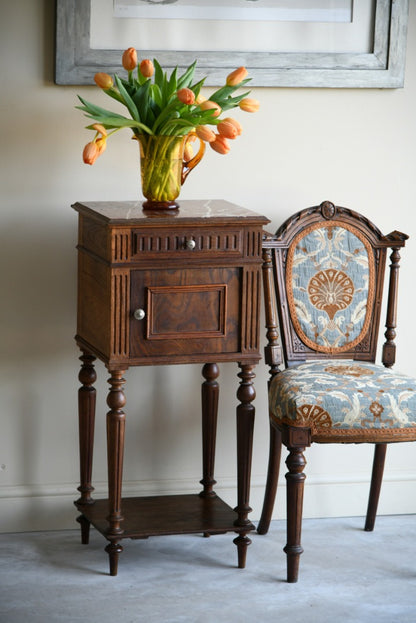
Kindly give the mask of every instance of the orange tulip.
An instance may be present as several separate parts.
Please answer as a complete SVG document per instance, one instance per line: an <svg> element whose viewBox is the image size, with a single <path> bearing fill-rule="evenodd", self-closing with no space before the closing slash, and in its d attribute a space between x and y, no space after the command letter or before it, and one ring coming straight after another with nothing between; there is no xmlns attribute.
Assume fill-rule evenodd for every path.
<svg viewBox="0 0 416 623"><path fill-rule="evenodd" d="M103 137L107 136L107 132L103 125L99 124L100 123L96 123L92 125L92 129L96 130L96 132L100 133Z"/></svg>
<svg viewBox="0 0 416 623"><path fill-rule="evenodd" d="M197 127L195 131L198 137L202 140L210 143L214 141L215 141L216 135L211 128L210 128L206 125L201 125Z"/></svg>
<svg viewBox="0 0 416 623"><path fill-rule="evenodd" d="M141 61L140 66L140 71L142 75L146 78L149 78L153 76L154 72L154 67L153 62L149 59L145 59Z"/></svg>
<svg viewBox="0 0 416 623"><path fill-rule="evenodd" d="M217 134L215 137L215 141L209 143L212 148L215 151L219 153L224 155L228 153L230 151L230 147L226 138L222 136Z"/></svg>
<svg viewBox="0 0 416 623"><path fill-rule="evenodd" d="M106 73L100 72L95 74L94 79L94 80L98 87L99 87L105 90L110 89L113 85L113 81L112 77L108 74Z"/></svg>
<svg viewBox="0 0 416 623"><path fill-rule="evenodd" d="M227 86L231 86L233 87L238 85L245 79L248 74L247 69L243 66L241 66L229 74L226 79L226 84Z"/></svg>
<svg viewBox="0 0 416 623"><path fill-rule="evenodd" d="M257 99L249 98L245 98L240 101L239 105L240 109L246 112L255 112L259 110L260 104Z"/></svg>
<svg viewBox="0 0 416 623"><path fill-rule="evenodd" d="M85 164L93 165L98 157L100 153L99 148L95 142L90 142L85 145L83 152L83 160Z"/></svg>
<svg viewBox="0 0 416 623"><path fill-rule="evenodd" d="M193 91L191 89L187 88L182 88L177 92L177 96L180 101L185 104L190 105L194 104L195 100L195 95Z"/></svg>
<svg viewBox="0 0 416 623"><path fill-rule="evenodd" d="M242 134L242 127L240 123L236 120L233 118L225 118L224 121L228 123L231 123L236 128L238 136Z"/></svg>
<svg viewBox="0 0 416 623"><path fill-rule="evenodd" d="M130 71L132 71L137 65L137 53L135 48L131 47L129 47L129 48L125 50L122 56L122 64L125 70Z"/></svg>
<svg viewBox="0 0 416 623"><path fill-rule="evenodd" d="M233 124L225 120L220 122L217 126L218 133L222 136L229 139L234 139L238 136L238 132L237 129L234 124Z"/></svg>
<svg viewBox="0 0 416 623"><path fill-rule="evenodd" d="M200 105L201 110L211 110L211 109L216 112L213 113L213 117L218 117L221 113L222 112L221 108L217 103L210 100L204 100Z"/></svg>

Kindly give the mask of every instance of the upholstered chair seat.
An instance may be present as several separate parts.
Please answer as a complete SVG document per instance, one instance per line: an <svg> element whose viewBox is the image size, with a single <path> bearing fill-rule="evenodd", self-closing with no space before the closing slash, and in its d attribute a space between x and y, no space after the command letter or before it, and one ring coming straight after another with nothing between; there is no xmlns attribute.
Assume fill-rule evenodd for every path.
<svg viewBox="0 0 416 623"><path fill-rule="evenodd" d="M286 220L274 235L267 235L263 242L263 267L267 339L265 361L270 367L269 394L270 438L269 465L263 509L258 528L259 534L266 534L271 520L277 487L282 442L288 450L286 479L287 509L287 580L297 582L301 552L301 525L306 461L303 451L313 443L373 443L375 449L365 530L371 531L374 527L388 442L416 441L416 380L392 370L396 355L397 298L400 251L408 237L396 230L386 236L362 214L324 202L318 206L302 210ZM391 260L387 301L385 341L381 352L382 365L376 364L376 358L386 259L389 248Z"/></svg>
<svg viewBox="0 0 416 623"><path fill-rule="evenodd" d="M351 360L319 360L296 365L275 376L270 385L269 400L271 418L281 427L283 424L311 429L311 442L352 442L356 443L378 441L416 441L416 379L376 364Z"/></svg>

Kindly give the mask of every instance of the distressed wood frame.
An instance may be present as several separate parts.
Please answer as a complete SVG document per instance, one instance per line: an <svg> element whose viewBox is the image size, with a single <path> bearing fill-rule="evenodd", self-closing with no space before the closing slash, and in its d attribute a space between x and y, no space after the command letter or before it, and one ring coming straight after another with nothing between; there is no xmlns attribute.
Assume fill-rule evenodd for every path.
<svg viewBox="0 0 416 623"><path fill-rule="evenodd" d="M225 76L237 66L246 65L252 79L251 86L266 87L397 88L404 85L404 77L409 0L376 0L376 11L372 53L332 53L237 52L204 52L144 50L139 51L143 57L157 58L167 71L177 65L184 69L198 58L198 78L207 76L205 84L209 86L217 86L223 83ZM93 75L100 70L111 74L119 71L121 64L121 50L91 49L90 44L90 0L56 0L56 55L55 84L93 85Z"/></svg>

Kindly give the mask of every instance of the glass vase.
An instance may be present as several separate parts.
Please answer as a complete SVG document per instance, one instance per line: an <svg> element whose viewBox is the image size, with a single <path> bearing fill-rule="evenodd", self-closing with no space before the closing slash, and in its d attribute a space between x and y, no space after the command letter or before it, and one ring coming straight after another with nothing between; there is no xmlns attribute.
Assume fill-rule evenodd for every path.
<svg viewBox="0 0 416 623"><path fill-rule="evenodd" d="M200 145L198 153L188 161L184 160L185 147L188 140L195 140L196 135L192 133L184 136L171 136L142 134L137 137L140 147L140 158L142 191L146 200L143 204L143 210L156 210L177 209L179 205L176 200L180 193L181 187L190 171L200 162L205 150L205 144L200 139Z"/></svg>

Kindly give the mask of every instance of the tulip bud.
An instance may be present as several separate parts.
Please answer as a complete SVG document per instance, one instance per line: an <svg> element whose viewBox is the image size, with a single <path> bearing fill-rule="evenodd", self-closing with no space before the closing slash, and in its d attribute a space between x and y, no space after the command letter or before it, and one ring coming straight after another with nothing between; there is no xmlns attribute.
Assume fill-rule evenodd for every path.
<svg viewBox="0 0 416 623"><path fill-rule="evenodd" d="M96 140L96 145L98 148L98 156L102 154L105 150L107 145L107 141L106 138L103 137Z"/></svg>
<svg viewBox="0 0 416 623"><path fill-rule="evenodd" d="M201 126L197 126L195 131L198 137L202 140L210 143L214 141L215 141L216 135L213 130L206 125L199 125Z"/></svg>
<svg viewBox="0 0 416 623"><path fill-rule="evenodd" d="M129 47L129 48L125 50L122 56L122 64L125 70L130 71L132 71L137 65L137 53L135 48L131 47Z"/></svg>
<svg viewBox="0 0 416 623"><path fill-rule="evenodd" d="M230 147L226 138L222 136L217 134L215 137L215 141L209 143L212 148L215 151L219 153L224 155L228 153L230 151Z"/></svg>
<svg viewBox="0 0 416 623"><path fill-rule="evenodd" d="M107 131L104 127L104 126L98 123L96 123L92 125L92 129L97 130L95 131L99 133L104 137L108 136L107 135Z"/></svg>
<svg viewBox="0 0 416 623"><path fill-rule="evenodd" d="M193 91L191 89L187 88L182 88L177 92L177 96L180 101L185 104L190 105L194 104L195 100L195 95Z"/></svg>
<svg viewBox="0 0 416 623"><path fill-rule="evenodd" d="M225 118L224 121L233 124L237 131L238 136L242 134L242 127L240 123L236 120L233 118Z"/></svg>
<svg viewBox="0 0 416 623"><path fill-rule="evenodd" d="M154 67L153 62L149 59L145 59L141 61L140 66L140 71L143 77L148 78L152 77L154 73Z"/></svg>
<svg viewBox="0 0 416 623"><path fill-rule="evenodd" d="M201 110L211 110L215 111L212 116L214 117L218 117L221 113L222 112L221 108L217 103L210 100L204 100L200 105Z"/></svg>
<svg viewBox="0 0 416 623"><path fill-rule="evenodd" d="M260 104L257 99L249 98L245 98L240 101L239 105L240 109L246 112L255 112L259 110Z"/></svg>
<svg viewBox="0 0 416 623"><path fill-rule="evenodd" d="M201 93L199 93L195 101L196 104L199 105L203 102L207 100L206 96L205 98Z"/></svg>
<svg viewBox="0 0 416 623"><path fill-rule="evenodd" d="M217 126L218 133L222 136L229 139L234 139L238 136L238 132L237 129L234 124L231 123L224 120L220 122Z"/></svg>
<svg viewBox="0 0 416 623"><path fill-rule="evenodd" d="M248 73L245 67L241 66L229 74L226 79L226 85L232 87L237 86L245 79L248 74Z"/></svg>
<svg viewBox="0 0 416 623"><path fill-rule="evenodd" d="M94 80L98 87L99 87L105 90L110 89L113 85L113 80L112 78L109 74L101 72L100 73L96 73L94 77Z"/></svg>
<svg viewBox="0 0 416 623"><path fill-rule="evenodd" d="M85 145L83 152L83 160L85 164L93 165L99 155L99 148L95 142L90 142Z"/></svg>

